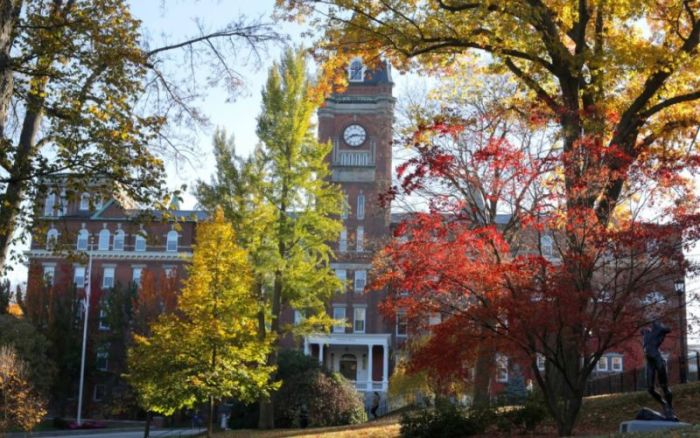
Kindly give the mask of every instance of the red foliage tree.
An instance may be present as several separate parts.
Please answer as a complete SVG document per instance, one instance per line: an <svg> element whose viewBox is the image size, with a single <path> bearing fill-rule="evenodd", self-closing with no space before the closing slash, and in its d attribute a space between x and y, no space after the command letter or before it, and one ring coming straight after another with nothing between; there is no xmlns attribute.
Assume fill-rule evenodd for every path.
<svg viewBox="0 0 700 438"><path fill-rule="evenodd" d="M387 287L394 292L383 306L389 316L402 309L419 324L418 329L433 332L429 340L412 353L412 368L428 369L437 375L467 378L474 363L479 378L479 360L492 360L496 351L529 366L562 433L571 433L589 377L604 352L623 348L652 319L663 319L673 326L679 309L667 302L674 281L689 268L680 248L696 238L698 224L697 205L690 179L697 169L697 156L692 153L652 153L633 158L590 135L563 153L554 140L539 149L533 148L532 136L547 136L546 121L521 120L524 132L513 128L512 115L469 110L466 115L458 109L422 125L408 141L416 155L397 169L400 182L387 196L419 195L428 200L427 211L412 214L397 227L394 239L377 258L375 288ZM601 207L598 195L610 180L625 181L613 205ZM440 325L427 326L427 316L439 311L445 317ZM621 165L616 171L602 164L613 156ZM546 359L546 370L542 373L537 366L538 355Z"/></svg>

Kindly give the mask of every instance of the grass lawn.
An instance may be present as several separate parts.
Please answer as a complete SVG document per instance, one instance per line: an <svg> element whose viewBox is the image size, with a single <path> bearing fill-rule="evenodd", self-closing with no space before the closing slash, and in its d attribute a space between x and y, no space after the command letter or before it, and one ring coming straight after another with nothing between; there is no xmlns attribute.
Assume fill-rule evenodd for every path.
<svg viewBox="0 0 700 438"><path fill-rule="evenodd" d="M659 408L648 394L642 391L633 393L591 397L584 400L584 404L576 428L576 436L615 437L619 438L634 437L654 438L669 437L700 437L700 425L690 429L671 431L665 433L621 434L616 433L621 422L634 419L638 410L645 406L654 409ZM218 438L249 438L316 437L340 438L369 437L390 438L399 437L399 414L359 425L327 428L303 429L290 429L267 431L244 430L221 432L215 435ZM700 381L672 387L677 416L684 422L700 424ZM552 427L546 427L547 432L543 432L534 436L555 436ZM483 437L494 437L498 435L491 433Z"/></svg>

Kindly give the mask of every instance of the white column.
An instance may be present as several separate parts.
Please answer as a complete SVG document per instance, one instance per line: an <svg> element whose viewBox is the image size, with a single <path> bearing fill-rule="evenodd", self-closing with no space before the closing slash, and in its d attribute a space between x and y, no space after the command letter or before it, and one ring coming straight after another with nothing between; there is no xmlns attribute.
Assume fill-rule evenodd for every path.
<svg viewBox="0 0 700 438"><path fill-rule="evenodd" d="M309 354L309 347L308 338L306 337L304 337L304 355L308 356Z"/></svg>
<svg viewBox="0 0 700 438"><path fill-rule="evenodd" d="M321 343L319 343L319 363L322 367L323 365L323 361L324 345L321 341Z"/></svg>
<svg viewBox="0 0 700 438"><path fill-rule="evenodd" d="M372 386L373 356L373 345L369 344L368 347L369 352L368 356L367 383L367 391L371 391L372 390Z"/></svg>
<svg viewBox="0 0 700 438"><path fill-rule="evenodd" d="M384 348L383 353L383 377L382 388L385 390L389 389L388 388L388 360L389 354L388 343L385 343L383 347Z"/></svg>

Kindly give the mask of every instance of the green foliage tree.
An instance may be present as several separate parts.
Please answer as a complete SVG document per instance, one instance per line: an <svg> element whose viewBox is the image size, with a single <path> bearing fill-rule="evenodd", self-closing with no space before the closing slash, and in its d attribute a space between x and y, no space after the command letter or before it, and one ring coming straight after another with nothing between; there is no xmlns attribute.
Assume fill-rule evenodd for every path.
<svg viewBox="0 0 700 438"><path fill-rule="evenodd" d="M129 373L127 378L136 390L144 409L168 415L183 407L190 407L199 402L209 402L209 417L208 436L212 434L215 403L225 397L235 397L241 400L253 400L276 386L268 381L273 368L264 364L270 349L271 337L259 339L257 328L258 303L250 293L251 274L246 252L237 245L234 230L224 219L222 211L217 211L212 222L200 224L197 230L197 241L190 270L179 299L177 312L163 315L151 326L152 334L149 338L136 335L128 356Z"/></svg>
<svg viewBox="0 0 700 438"><path fill-rule="evenodd" d="M48 393L55 374L55 364L49 358L47 354L49 345L47 338L43 335L27 320L10 315L0 315L0 346L11 347L22 362L26 364L28 377L36 390L43 394Z"/></svg>
<svg viewBox="0 0 700 438"><path fill-rule="evenodd" d="M65 188L67 198L77 197L88 184L99 183L99 190L110 196L115 184L136 201L152 204L164 198L163 159L174 139L165 128L171 118L180 126L203 122L205 118L192 104L202 92L182 85L183 69L168 70L168 54L180 49L186 52L185 60L193 65L210 66L216 73L208 76L208 86L222 83L234 90L243 81L231 59L240 64L240 56L232 56L245 46L257 51L264 43L281 38L269 24L240 17L212 33L200 33L189 40L150 49L141 32L141 22L132 15L127 0L3 0L0 6L0 168L0 268L7 269L8 250L14 239L26 239L22 226L32 227L36 213L30 200L42 199L42 195L53 192L61 199ZM70 171L67 187L59 187L51 176ZM188 83L198 83L190 76Z"/></svg>
<svg viewBox="0 0 700 438"><path fill-rule="evenodd" d="M262 92L263 109L258 119L257 134L261 143L247 161L236 157L232 144L222 132L215 139L217 174L211 184L199 183L197 193L200 204L211 210L222 204L227 217L239 231L240 244L249 251L254 278L252 293L259 302L258 329L261 340L273 335L277 342L293 328L280 325L281 308L288 306L306 312L308 316L305 327L327 324L324 303L341 285L330 267L331 249L327 242L335 241L341 229L339 218L342 202L341 190L329 181L329 170L326 158L333 147L329 144L318 144L311 120L318 103L307 75L304 50L289 50L270 70L266 85ZM261 400L259 427L266 428L274 427L274 412L271 400ZM275 366L277 359L278 343L268 358L268 365Z"/></svg>

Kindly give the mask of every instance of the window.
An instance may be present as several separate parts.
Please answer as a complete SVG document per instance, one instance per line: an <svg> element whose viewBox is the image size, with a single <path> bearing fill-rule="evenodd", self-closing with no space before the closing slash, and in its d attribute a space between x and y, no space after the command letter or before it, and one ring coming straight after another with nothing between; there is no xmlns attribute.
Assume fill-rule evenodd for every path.
<svg viewBox="0 0 700 438"><path fill-rule="evenodd" d="M143 268L139 267L136 267L132 268L132 280L134 284L138 287L140 286Z"/></svg>
<svg viewBox="0 0 700 438"><path fill-rule="evenodd" d="M68 201L67 199L65 190L63 190L61 194L60 201L60 214L63 216L67 215L68 205Z"/></svg>
<svg viewBox="0 0 700 438"><path fill-rule="evenodd" d="M439 313L432 313L429 315L428 322L430 326L440 324L441 322L441 314Z"/></svg>
<svg viewBox="0 0 700 438"><path fill-rule="evenodd" d="M347 251L347 231L344 227L340 234L339 240L338 249L341 253Z"/></svg>
<svg viewBox="0 0 700 438"><path fill-rule="evenodd" d="M354 293L363 293L366 285L367 277L367 270L357 270L354 274Z"/></svg>
<svg viewBox="0 0 700 438"><path fill-rule="evenodd" d="M96 368L101 371L107 371L108 369L108 360L109 356L108 352L104 351L98 351L97 353L96 364Z"/></svg>
<svg viewBox="0 0 700 438"><path fill-rule="evenodd" d="M99 318L99 322L98 326L99 330L104 331L108 330L110 329L108 321L108 313L105 307L107 305L106 302L101 302L100 305Z"/></svg>
<svg viewBox="0 0 700 438"><path fill-rule="evenodd" d="M146 251L146 240L144 236L140 234L136 234L135 239L135 251L140 252Z"/></svg>
<svg viewBox="0 0 700 438"><path fill-rule="evenodd" d="M354 333L365 333L366 319L366 308L354 308Z"/></svg>
<svg viewBox="0 0 700 438"><path fill-rule="evenodd" d="M46 249L48 250L52 250L55 248L58 238L58 232L59 231L54 228L53 228L48 231L46 239Z"/></svg>
<svg viewBox="0 0 700 438"><path fill-rule="evenodd" d="M47 285L52 286L54 283L55 270L55 266L53 265L44 265L43 268L43 277Z"/></svg>
<svg viewBox="0 0 700 438"><path fill-rule="evenodd" d="M537 367L539 371L544 372L546 367L546 359L544 355L539 353L537 353L536 360Z"/></svg>
<svg viewBox="0 0 700 438"><path fill-rule="evenodd" d="M115 268L113 267L105 267L103 271L103 276L102 289L106 289L114 287L114 280Z"/></svg>
<svg viewBox="0 0 700 438"><path fill-rule="evenodd" d="M360 225L357 229L356 236L356 251L359 252L363 252L364 250L364 227Z"/></svg>
<svg viewBox="0 0 700 438"><path fill-rule="evenodd" d="M607 371L608 369L607 357L604 356L599 359L599 360L596 367L597 371Z"/></svg>
<svg viewBox="0 0 700 438"><path fill-rule="evenodd" d="M74 284L75 284L77 288L84 288L86 283L86 276L85 278L86 271L85 267L81 266L76 266L74 272Z"/></svg>
<svg viewBox="0 0 700 438"><path fill-rule="evenodd" d="M298 325L302 323L304 320L305 319L303 314L302 312L298 310L294 310L294 325Z"/></svg>
<svg viewBox="0 0 700 438"><path fill-rule="evenodd" d="M94 386L93 395L93 401L94 401L98 402L103 400L105 396L105 385L101 384L97 384Z"/></svg>
<svg viewBox="0 0 700 438"><path fill-rule="evenodd" d="M89 194L84 192L83 194L82 192L80 199L79 210L84 211L88 211L90 207L90 198Z"/></svg>
<svg viewBox="0 0 700 438"><path fill-rule="evenodd" d="M553 240L551 236L542 236L540 241L541 245L541 250L542 256L546 258L550 258L554 257Z"/></svg>
<svg viewBox="0 0 700 438"><path fill-rule="evenodd" d="M611 367L612 371L618 372L622 372L623 370L623 357L619 356L613 356L611 359Z"/></svg>
<svg viewBox="0 0 700 438"><path fill-rule="evenodd" d="M175 278L176 274L176 268L172 266L164 266L164 271L166 278L170 279Z"/></svg>
<svg viewBox="0 0 700 438"><path fill-rule="evenodd" d="M361 191L358 195L357 200L357 219L362 220L360 219L364 219L365 215L365 197L364 195Z"/></svg>
<svg viewBox="0 0 700 438"><path fill-rule="evenodd" d="M396 314L396 337L407 337L407 316L405 310L399 310Z"/></svg>
<svg viewBox="0 0 700 438"><path fill-rule="evenodd" d="M496 381L503 383L508 382L509 378L508 371L508 358L505 356L497 353L496 358Z"/></svg>
<svg viewBox="0 0 700 438"><path fill-rule="evenodd" d="M347 284L347 271L344 269L337 269L336 268L335 273L337 277L341 282L342 284L341 288L339 292L343 294L346 290Z"/></svg>
<svg viewBox="0 0 700 438"><path fill-rule="evenodd" d="M56 200L56 195L53 193L49 193L46 198L45 201L44 212L44 216L54 216L55 214Z"/></svg>
<svg viewBox="0 0 700 438"><path fill-rule="evenodd" d="M347 219L349 215L350 206L349 205L348 196L346 193L343 198L343 203L341 213L341 219Z"/></svg>
<svg viewBox="0 0 700 438"><path fill-rule="evenodd" d="M652 291L645 296L642 300L642 304L646 305L650 305L663 304L667 301L664 295L657 291Z"/></svg>
<svg viewBox="0 0 700 438"><path fill-rule="evenodd" d="M168 232L167 237L166 251L170 252L174 252L177 251L178 247L178 235L177 231L173 230L172 230Z"/></svg>
<svg viewBox="0 0 700 438"><path fill-rule="evenodd" d="M108 251L109 249L110 240L111 234L109 230L105 228L99 232L98 241L98 250L103 251Z"/></svg>
<svg viewBox="0 0 700 438"><path fill-rule="evenodd" d="M355 59L350 63L349 70L349 82L362 82L364 78L364 67L360 59Z"/></svg>
<svg viewBox="0 0 700 438"><path fill-rule="evenodd" d="M346 308L338 306L339 307L333 307L333 319L339 321L333 327L333 333L345 333Z"/></svg>
<svg viewBox="0 0 700 438"><path fill-rule="evenodd" d="M88 231L85 229L81 229L78 234L77 245L77 250L82 251L84 251L88 249Z"/></svg>
<svg viewBox="0 0 700 438"><path fill-rule="evenodd" d="M123 230L120 229L115 232L113 243L113 250L118 251L124 251L125 234Z"/></svg>

